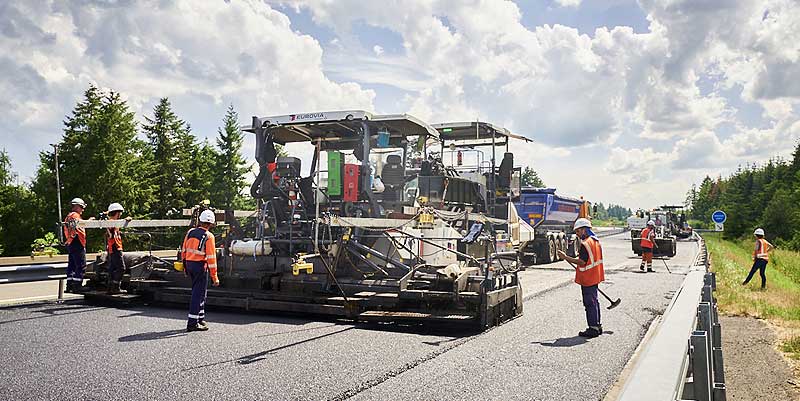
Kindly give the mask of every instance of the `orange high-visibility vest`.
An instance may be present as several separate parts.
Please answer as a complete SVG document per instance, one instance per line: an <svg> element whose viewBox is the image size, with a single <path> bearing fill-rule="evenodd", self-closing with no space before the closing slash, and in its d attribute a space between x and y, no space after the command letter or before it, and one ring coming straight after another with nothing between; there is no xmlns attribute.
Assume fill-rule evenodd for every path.
<svg viewBox="0 0 800 401"><path fill-rule="evenodd" d="M66 239L66 244L70 245L73 240L76 236L80 242L85 248L86 244L86 235L84 227L78 227L78 223L81 219L81 215L77 212L74 211L69 213L65 219L65 224L63 228L64 235Z"/></svg>
<svg viewBox="0 0 800 401"><path fill-rule="evenodd" d="M650 236L653 231L650 227L646 227L641 233L641 237L640 246L643 248L653 248L653 243L650 238Z"/></svg>
<svg viewBox="0 0 800 401"><path fill-rule="evenodd" d="M187 234L183 243L181 251L182 260L187 261L202 262L206 263L204 268L208 270L213 281L218 281L215 240L213 233L202 227L197 227L190 230Z"/></svg>
<svg viewBox="0 0 800 401"><path fill-rule="evenodd" d="M604 271L602 249L599 240L594 237L588 237L585 241L581 241L581 245L587 250L589 257L588 261L582 262L577 266L576 271L575 282L582 286L592 286L604 281Z"/></svg>
<svg viewBox="0 0 800 401"><path fill-rule="evenodd" d="M121 233L119 227L111 227L107 229L107 251L110 255L113 251L113 247L116 245L118 252L123 250Z"/></svg>
<svg viewBox="0 0 800 401"><path fill-rule="evenodd" d="M768 247L768 242L764 239L757 239L756 243L758 247L757 251L754 251L754 258L758 259L762 259L767 261L769 260Z"/></svg>

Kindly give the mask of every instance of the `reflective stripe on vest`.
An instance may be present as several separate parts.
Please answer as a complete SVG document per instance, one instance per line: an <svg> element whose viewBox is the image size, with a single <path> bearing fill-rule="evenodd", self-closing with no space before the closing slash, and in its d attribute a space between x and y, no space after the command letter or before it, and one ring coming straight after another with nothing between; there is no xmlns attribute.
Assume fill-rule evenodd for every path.
<svg viewBox="0 0 800 401"><path fill-rule="evenodd" d="M763 239L759 239L757 240L760 245L759 250L761 252L756 254L756 258L760 259L769 260L769 255L767 251L768 247L767 241Z"/></svg>
<svg viewBox="0 0 800 401"><path fill-rule="evenodd" d="M647 227L641 233L641 237L640 246L644 248L653 248L653 243L650 239L650 235L653 231L651 228Z"/></svg>
<svg viewBox="0 0 800 401"><path fill-rule="evenodd" d="M576 268L575 282L580 285L585 286L592 286L604 281L604 273L602 249L600 242L595 237L591 237L586 240L581 242L581 246L586 248L589 260L580 264Z"/></svg>

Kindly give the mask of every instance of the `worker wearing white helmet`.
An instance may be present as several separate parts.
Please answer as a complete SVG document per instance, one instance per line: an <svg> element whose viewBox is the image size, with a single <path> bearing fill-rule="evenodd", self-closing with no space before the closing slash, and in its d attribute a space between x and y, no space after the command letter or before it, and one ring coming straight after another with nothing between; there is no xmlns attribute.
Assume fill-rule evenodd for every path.
<svg viewBox="0 0 800 401"><path fill-rule="evenodd" d="M63 231L68 254L66 293L83 292L83 275L86 263L86 233L84 228L79 226L79 223L82 219L82 214L87 205L82 198L74 198L71 202L71 211L64 220Z"/></svg>
<svg viewBox="0 0 800 401"><path fill-rule="evenodd" d="M209 231L215 225L215 213L211 210L205 210L200 213L198 227L190 229L186 235L181 250L181 258L184 263L184 270L192 280L192 292L189 309L187 327L187 332L209 330L205 320L205 304L207 292L208 276L210 275L214 287L220 285L217 273L216 248L214 235Z"/></svg>
<svg viewBox="0 0 800 401"><path fill-rule="evenodd" d="M759 271L761 279L761 288L762 290L766 289L766 277L765 273L769 258L769 251L775 247L765 239L764 240L765 233L762 228L757 228L754 232L756 239L755 248L753 254L753 258L754 262L748 275L742 285L747 285L754 275L756 271Z"/></svg>
<svg viewBox="0 0 800 401"><path fill-rule="evenodd" d="M598 284L604 280L603 251L600 242L591 229L593 224L586 218L578 218L574 225L574 230L581 245L577 258L568 255L560 249L558 252L560 257L574 265L576 271L575 282L581 286L583 303L585 308L588 328L578 334L583 337L591 338L599 336L603 331L600 313L600 304L598 298Z"/></svg>
<svg viewBox="0 0 800 401"><path fill-rule="evenodd" d="M108 227L106 230L106 246L108 266L108 294L117 294L121 292L121 284L122 278L125 268L121 231L119 227ZM106 213L109 220L119 220L124 210L121 204L115 202L110 204ZM131 221L130 216L125 219Z"/></svg>
<svg viewBox="0 0 800 401"><path fill-rule="evenodd" d="M656 245L655 236L656 238L655 223L652 219L647 222L647 227L640 232L640 246L642 250L642 261L640 265L640 270L645 272L645 267L647 268L647 272L654 272L652 267L653 249Z"/></svg>

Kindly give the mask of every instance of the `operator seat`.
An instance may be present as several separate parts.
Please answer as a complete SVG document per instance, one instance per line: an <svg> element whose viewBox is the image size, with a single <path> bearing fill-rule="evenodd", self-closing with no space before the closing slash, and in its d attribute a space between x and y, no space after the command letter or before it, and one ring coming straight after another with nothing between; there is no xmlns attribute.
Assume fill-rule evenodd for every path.
<svg viewBox="0 0 800 401"><path fill-rule="evenodd" d="M400 201L400 191L402 191L405 183L405 173L402 163L402 159L400 155L388 155L386 162L381 171L381 179L385 187L383 194L383 198L384 202L393 203Z"/></svg>

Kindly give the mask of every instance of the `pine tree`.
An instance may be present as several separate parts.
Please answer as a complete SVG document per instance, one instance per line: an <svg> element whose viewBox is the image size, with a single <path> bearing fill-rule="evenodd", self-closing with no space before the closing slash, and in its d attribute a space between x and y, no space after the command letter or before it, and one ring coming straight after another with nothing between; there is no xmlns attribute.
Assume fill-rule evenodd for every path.
<svg viewBox="0 0 800 401"><path fill-rule="evenodd" d="M523 187L530 187L541 188L545 187L545 185L535 170L529 167L525 167L521 175L520 180L520 185Z"/></svg>
<svg viewBox="0 0 800 401"><path fill-rule="evenodd" d="M126 102L115 92L104 93L91 85L84 94L83 100L79 102L64 122L64 134L58 148L59 172L62 188L63 214L69 210L69 200L77 196L89 203L83 217L94 216L106 209L110 202L120 202L129 215L137 216L146 210L151 192L147 185L143 185L148 167L143 161L144 143L137 138L137 123ZM45 229L49 231L58 220L53 151L40 152L40 165L32 187L33 191L43 203L41 214ZM102 240L99 235L89 234L89 250L100 248Z"/></svg>
<svg viewBox="0 0 800 401"><path fill-rule="evenodd" d="M146 124L142 127L149 142L149 148L147 158L152 167L148 182L153 186L154 196L151 207L151 214L156 218L176 218L180 216L183 208L188 205L184 197L189 190L187 179L188 171L194 169L192 155L196 152L194 139L191 135L189 126L173 112L168 98L162 98L154 108L152 118L145 116Z"/></svg>
<svg viewBox="0 0 800 401"><path fill-rule="evenodd" d="M245 176L249 169L241 152L243 138L238 121L238 114L234 109L233 105L230 105L223 119L223 127L218 129L218 137L216 143L219 150L213 169L214 173L213 188L211 200L216 207L230 209L244 206L245 200L241 194L242 190L246 185Z"/></svg>

